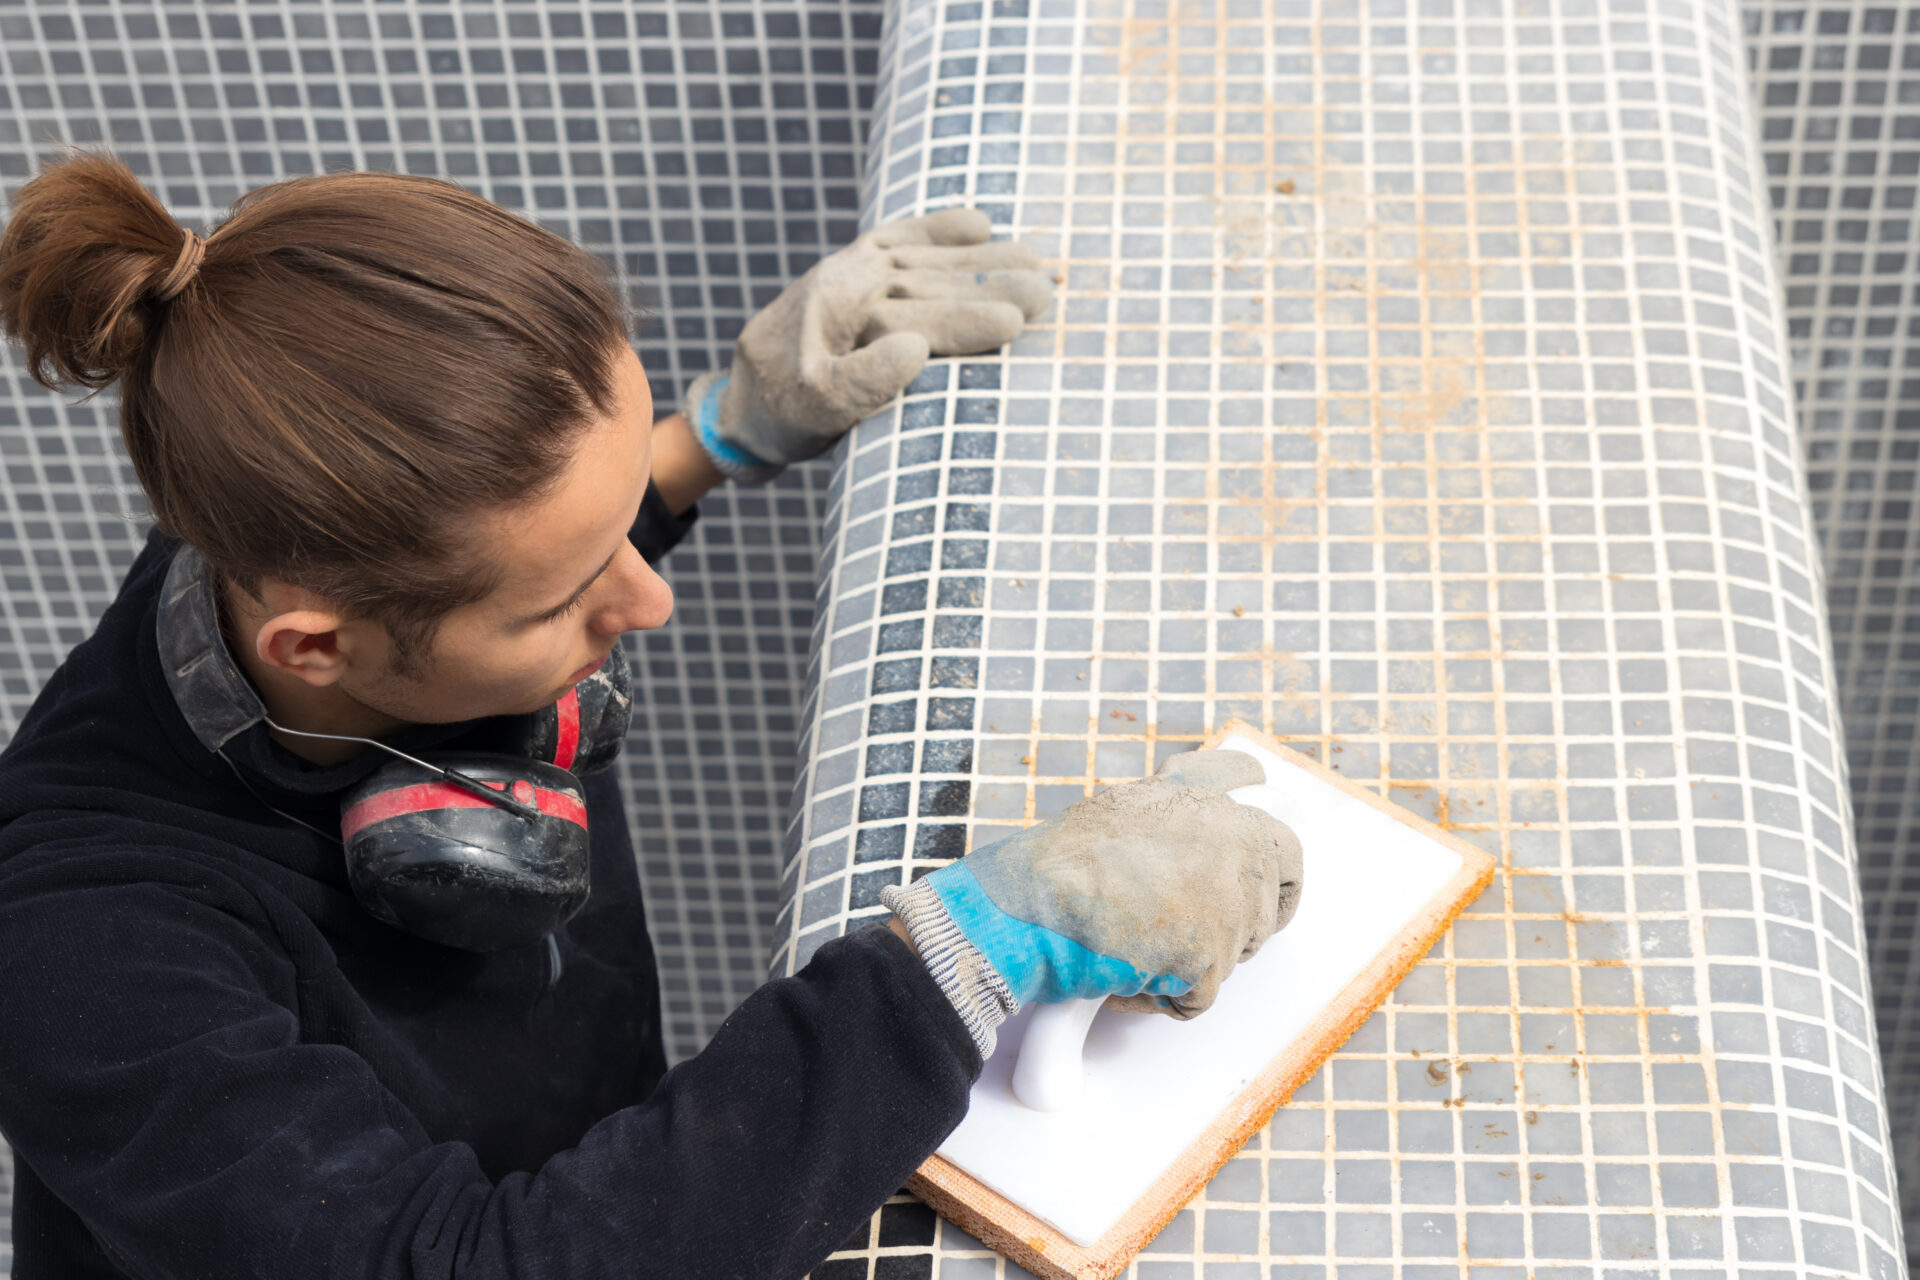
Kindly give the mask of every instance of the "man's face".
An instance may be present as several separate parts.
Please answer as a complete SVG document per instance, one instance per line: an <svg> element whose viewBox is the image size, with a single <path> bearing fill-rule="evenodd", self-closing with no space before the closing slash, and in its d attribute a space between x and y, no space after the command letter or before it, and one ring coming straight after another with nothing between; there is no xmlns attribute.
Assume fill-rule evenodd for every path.
<svg viewBox="0 0 1920 1280"><path fill-rule="evenodd" d="M617 412L587 428L558 482L546 496L522 506L476 517L468 552L489 558L499 570L499 583L488 597L448 613L414 676L394 675L391 663L354 664L376 674L343 673L340 684L356 700L397 719L417 723L438 723L533 711L553 702L603 662L623 632L661 627L673 611L673 593L628 540L651 474L653 399L638 357L623 345L614 358Z"/></svg>

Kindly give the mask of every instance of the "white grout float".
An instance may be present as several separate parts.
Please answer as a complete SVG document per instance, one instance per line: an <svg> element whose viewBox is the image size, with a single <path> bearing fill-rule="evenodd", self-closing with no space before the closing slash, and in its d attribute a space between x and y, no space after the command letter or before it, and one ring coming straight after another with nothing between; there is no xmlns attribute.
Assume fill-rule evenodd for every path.
<svg viewBox="0 0 1920 1280"><path fill-rule="evenodd" d="M1234 721L1204 745L1243 751L1261 761L1267 780L1229 793L1290 825L1305 855L1302 896L1294 919L1225 981L1212 1008L1192 1021L1104 1010L1097 1000L1027 1008L1001 1028L997 1049L972 1091L969 1114L909 1184L924 1200L1007 1256L1048 1280L1102 1280L1115 1275L1368 1015L1493 877L1491 856L1247 726Z"/></svg>

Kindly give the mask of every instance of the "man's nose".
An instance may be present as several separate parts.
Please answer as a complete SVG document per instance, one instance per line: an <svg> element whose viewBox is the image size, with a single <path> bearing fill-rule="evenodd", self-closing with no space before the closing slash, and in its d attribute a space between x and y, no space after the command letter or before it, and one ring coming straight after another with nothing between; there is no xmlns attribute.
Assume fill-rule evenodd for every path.
<svg viewBox="0 0 1920 1280"><path fill-rule="evenodd" d="M619 576L605 606L596 612L593 623L597 631L615 635L629 631L653 629L663 625L671 615L674 601L671 588L634 548L628 546L615 565Z"/></svg>

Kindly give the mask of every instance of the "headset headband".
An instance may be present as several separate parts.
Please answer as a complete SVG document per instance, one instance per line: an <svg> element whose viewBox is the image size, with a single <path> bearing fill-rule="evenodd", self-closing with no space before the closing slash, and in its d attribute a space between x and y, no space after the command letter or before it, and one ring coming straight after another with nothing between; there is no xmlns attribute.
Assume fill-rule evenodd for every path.
<svg viewBox="0 0 1920 1280"><path fill-rule="evenodd" d="M160 657L168 686L197 739L211 752L219 753L232 739L266 718L266 707L237 665L221 634L212 574L203 557L192 546L182 543L177 550L161 592L157 631Z"/></svg>

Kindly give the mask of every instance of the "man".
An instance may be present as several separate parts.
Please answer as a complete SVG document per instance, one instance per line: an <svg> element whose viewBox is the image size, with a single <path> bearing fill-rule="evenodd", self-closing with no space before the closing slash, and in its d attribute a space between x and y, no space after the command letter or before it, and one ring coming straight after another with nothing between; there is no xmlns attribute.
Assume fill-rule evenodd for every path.
<svg viewBox="0 0 1920 1280"><path fill-rule="evenodd" d="M120 386L123 435L159 525L92 637L56 672L0 761L0 1125L19 1157L15 1276L532 1277L801 1275L886 1198L959 1120L997 1023L1024 1000L1114 995L1185 1016L1204 1008L1222 975L1291 913L1299 852L1284 828L1225 797L1259 770L1234 753L1202 753L895 892L896 921L823 947L805 972L750 996L700 1055L663 1075L655 970L610 759L625 729L618 636L667 623L672 595L651 564L686 532L697 496L729 474L750 483L820 451L899 392L929 356L1005 343L1051 292L1029 255L965 209L884 227L822 262L745 329L729 371L695 384L688 415L658 422L611 290L588 255L454 187L399 175L331 174L253 191L206 241L182 231L129 173L101 157L74 157L29 182L0 241L0 323L47 385Z"/></svg>

